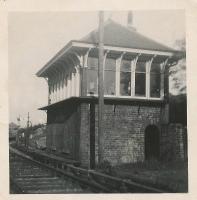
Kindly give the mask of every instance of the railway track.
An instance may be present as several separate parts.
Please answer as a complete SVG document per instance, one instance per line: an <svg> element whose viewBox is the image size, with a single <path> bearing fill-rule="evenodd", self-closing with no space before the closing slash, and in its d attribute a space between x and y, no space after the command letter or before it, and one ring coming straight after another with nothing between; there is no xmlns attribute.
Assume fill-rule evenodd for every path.
<svg viewBox="0 0 197 200"><path fill-rule="evenodd" d="M82 169L69 164L63 163L50 163L50 160L40 160L40 158L37 160L26 154L11 147L10 148L10 193L42 194L50 194L48 193L56 194L60 193L64 194L69 193L163 193L167 191L165 191L131 181L127 181L91 170Z"/></svg>
<svg viewBox="0 0 197 200"><path fill-rule="evenodd" d="M55 171L43 166L39 163L32 160L26 156L11 152L10 153L10 193L14 193L35 194L46 194L53 193L51 194L66 193L89 193L96 192L94 189L92 192L88 186L83 186L83 187L77 182L68 177L58 174Z"/></svg>

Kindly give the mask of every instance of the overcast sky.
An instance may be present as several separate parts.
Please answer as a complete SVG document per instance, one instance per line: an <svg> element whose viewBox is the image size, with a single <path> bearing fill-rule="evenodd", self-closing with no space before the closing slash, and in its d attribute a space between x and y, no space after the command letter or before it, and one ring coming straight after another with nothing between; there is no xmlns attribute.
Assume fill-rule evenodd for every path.
<svg viewBox="0 0 197 200"><path fill-rule="evenodd" d="M47 105L47 82L42 78L37 78L35 74L47 61L72 39L80 39L98 26L98 12L11 12L8 17L9 51L9 97L10 121L16 122L16 118L20 115L22 118L21 124L24 125L27 117L27 113L30 112L30 117L33 124L46 122L46 113L43 111L39 111L38 108ZM176 39L180 39L185 37L185 19L184 12L180 10L171 10L165 11L160 10L158 11L133 11L133 23L137 30L139 32L172 48ZM127 18L127 12L105 12L105 18L111 18L115 21L126 26Z"/></svg>

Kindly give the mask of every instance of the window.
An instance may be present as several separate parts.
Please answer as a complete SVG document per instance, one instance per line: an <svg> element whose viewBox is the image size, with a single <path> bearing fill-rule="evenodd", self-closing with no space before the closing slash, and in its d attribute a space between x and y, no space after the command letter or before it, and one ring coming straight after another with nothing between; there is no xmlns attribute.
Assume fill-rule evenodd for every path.
<svg viewBox="0 0 197 200"><path fill-rule="evenodd" d="M115 87L116 83L115 85L116 79L116 60L111 58L106 58L105 63L104 80L104 94L107 95L115 95Z"/></svg>
<svg viewBox="0 0 197 200"><path fill-rule="evenodd" d="M93 57L89 57L88 60L87 76L87 93L90 94L97 94L98 92L97 82L98 66L98 58Z"/></svg>
<svg viewBox="0 0 197 200"><path fill-rule="evenodd" d="M136 66L135 77L135 95L138 96L145 96L146 94L146 63L144 62L137 62Z"/></svg>
<svg viewBox="0 0 197 200"><path fill-rule="evenodd" d="M120 68L120 95L125 96L130 96L131 94L131 61L126 60L122 60Z"/></svg>
<svg viewBox="0 0 197 200"><path fill-rule="evenodd" d="M160 64L154 63L153 63L151 67L150 76L150 97L152 97L159 98L160 96L161 79L160 68Z"/></svg>

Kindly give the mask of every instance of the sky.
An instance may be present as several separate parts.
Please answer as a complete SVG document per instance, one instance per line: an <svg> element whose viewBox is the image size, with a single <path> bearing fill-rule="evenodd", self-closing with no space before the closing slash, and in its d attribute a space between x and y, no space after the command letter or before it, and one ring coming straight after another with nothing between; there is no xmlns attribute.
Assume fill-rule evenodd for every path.
<svg viewBox="0 0 197 200"><path fill-rule="evenodd" d="M27 113L30 112L30 119L33 125L40 123L46 123L46 112L37 110L39 108L47 105L47 83L45 79L36 77L36 72L40 69L63 47L71 40L81 38L88 34L89 32L98 27L98 12L10 12L8 16L8 31L9 81L9 116L10 122L17 122L17 117L21 116L21 126L26 125ZM137 31L142 34L168 46L173 48L175 40L185 38L185 16L183 10L168 10L142 11L133 11L133 24ZM105 20L110 18L119 23L125 25L127 24L127 16L128 12L124 11L121 12L105 11Z"/></svg>

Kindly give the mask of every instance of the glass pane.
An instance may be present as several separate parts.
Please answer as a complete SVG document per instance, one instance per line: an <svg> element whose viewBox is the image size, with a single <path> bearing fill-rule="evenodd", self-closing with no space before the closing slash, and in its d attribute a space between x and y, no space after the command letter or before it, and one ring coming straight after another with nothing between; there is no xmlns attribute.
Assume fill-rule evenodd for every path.
<svg viewBox="0 0 197 200"><path fill-rule="evenodd" d="M130 72L131 70L131 61L126 60L122 60L121 64L120 71Z"/></svg>
<svg viewBox="0 0 197 200"><path fill-rule="evenodd" d="M88 61L87 62L88 68L94 68L98 69L98 58L92 57L88 57Z"/></svg>
<svg viewBox="0 0 197 200"><path fill-rule="evenodd" d="M120 95L125 96L130 96L131 94L131 72L120 72Z"/></svg>
<svg viewBox="0 0 197 200"><path fill-rule="evenodd" d="M116 60L111 58L106 58L105 63L105 69L110 70L114 70L115 72L116 66Z"/></svg>
<svg viewBox="0 0 197 200"><path fill-rule="evenodd" d="M115 76L116 78L115 74L115 71L106 71L105 69L104 82L104 94L107 95L115 95Z"/></svg>
<svg viewBox="0 0 197 200"><path fill-rule="evenodd" d="M87 93L90 94L97 94L97 70L92 70L88 69L87 72Z"/></svg>
<svg viewBox="0 0 197 200"><path fill-rule="evenodd" d="M145 74L146 70L146 63L144 62L137 62L136 67L136 72L144 72Z"/></svg>
<svg viewBox="0 0 197 200"><path fill-rule="evenodd" d="M135 95L138 96L145 96L146 84L146 74L144 73L136 73L135 76Z"/></svg>
<svg viewBox="0 0 197 200"><path fill-rule="evenodd" d="M154 73L160 73L160 64L154 63L151 65L151 72Z"/></svg>
<svg viewBox="0 0 197 200"><path fill-rule="evenodd" d="M160 95L160 74L152 74L151 72L150 77L150 96L153 97L158 97L159 99Z"/></svg>

